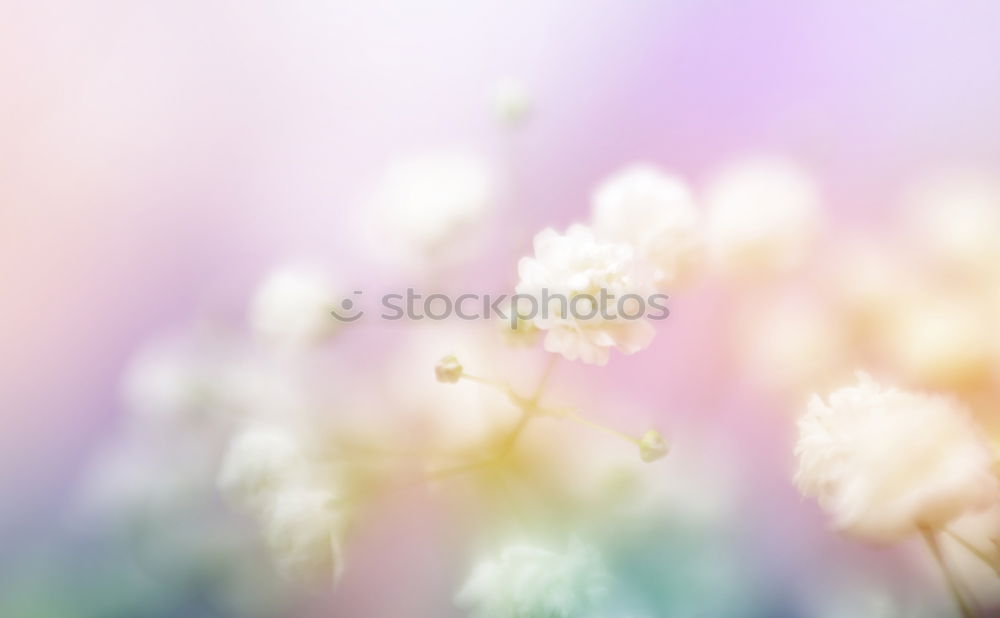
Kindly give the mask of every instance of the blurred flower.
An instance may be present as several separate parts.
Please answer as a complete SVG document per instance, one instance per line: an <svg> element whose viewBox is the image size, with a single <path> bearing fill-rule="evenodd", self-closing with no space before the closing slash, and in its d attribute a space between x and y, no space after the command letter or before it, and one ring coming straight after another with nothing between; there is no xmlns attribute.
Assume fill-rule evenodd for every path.
<svg viewBox="0 0 1000 618"><path fill-rule="evenodd" d="M783 273L800 265L806 257L817 234L820 214L820 198L812 179L791 163L778 159L751 159L732 166L721 173L708 188L706 199L708 207L708 235L711 252L719 267L728 274L739 276L765 276Z"/></svg>
<svg viewBox="0 0 1000 618"><path fill-rule="evenodd" d="M518 264L520 278L516 293L534 297L539 304L539 315L533 319L535 325L546 332L545 349L562 355L569 360L581 359L585 363L601 365L606 363L612 346L627 355L648 347L655 333L653 327L644 319L623 319L616 308L627 295L637 295L645 299L652 290L651 277L642 272L630 245L599 242L589 228L574 224L563 236L549 228L537 234L534 240L534 257L523 257ZM599 297L602 290L606 291L609 301L601 306ZM581 296L589 303L585 308L578 301ZM547 297L552 300L546 308L541 304ZM621 313L632 314L628 309Z"/></svg>
<svg viewBox="0 0 1000 618"><path fill-rule="evenodd" d="M235 358L236 346L220 333L205 327L199 327L187 332L159 337L145 344L129 362L122 380L122 395L126 408L139 419L154 422L203 422L220 410L225 401L219 387L227 363Z"/></svg>
<svg viewBox="0 0 1000 618"><path fill-rule="evenodd" d="M906 303L900 305L894 318L888 323L881 334L887 355L906 377L928 387L961 389L985 383L991 374L994 357L994 344L987 335L990 331L990 319L973 301L954 298L940 298L935 294L908 298Z"/></svg>
<svg viewBox="0 0 1000 618"><path fill-rule="evenodd" d="M333 494L324 490L306 487L297 487L280 491L274 497L273 504L265 519L265 536L279 572L289 579L299 581L313 581L321 577L329 577L335 582L342 570L343 562L339 541L340 525L339 517L335 509Z"/></svg>
<svg viewBox="0 0 1000 618"><path fill-rule="evenodd" d="M288 579L311 583L323 576L338 577L342 566L339 541L342 516L335 508L335 493L329 487L329 475L320 477L305 456L301 443L292 432L282 427L271 425L251 425L233 439L225 455L218 477L218 486L229 499L252 514L262 529L277 570Z"/></svg>
<svg viewBox="0 0 1000 618"><path fill-rule="evenodd" d="M832 250L823 278L829 282L832 294L850 329L864 338L877 334L892 320L900 305L900 297L906 295L918 282L918 272L904 261L900 251L885 239L863 238L851 238L840 243Z"/></svg>
<svg viewBox="0 0 1000 618"><path fill-rule="evenodd" d="M134 429L105 446L85 472L81 486L80 505L84 514L97 516L101 519L114 522L131 522L163 519L168 520L174 514L199 508L206 499L212 497L211 472L217 461L215 436L200 434L183 441L157 431L138 431Z"/></svg>
<svg viewBox="0 0 1000 618"><path fill-rule="evenodd" d="M266 340L284 347L294 347L320 340L334 332L341 323L331 315L331 309L338 308L339 293L329 279L320 270L309 267L288 265L274 270L267 275L255 291L249 310L249 320L252 330Z"/></svg>
<svg viewBox="0 0 1000 618"><path fill-rule="evenodd" d="M741 346L740 352L748 373L765 388L790 397L800 396L838 378L851 361L850 337L841 320L819 302L797 296L788 296L762 306L753 307L744 315L740 325L739 341Z"/></svg>
<svg viewBox="0 0 1000 618"><path fill-rule="evenodd" d="M512 128L523 125L531 114L533 106L530 93L524 83L512 78L504 78L494 85L493 102L494 111L499 120L505 125Z"/></svg>
<svg viewBox="0 0 1000 618"><path fill-rule="evenodd" d="M306 466L300 444L292 434L283 428L274 426L254 425L245 429L234 437L227 448L218 476L217 484L224 495L241 507L258 514L269 508L277 492L303 476Z"/></svg>
<svg viewBox="0 0 1000 618"><path fill-rule="evenodd" d="M559 553L532 546L515 546L504 549L496 559L484 561L476 567L456 597L456 603L461 607L470 609L476 618L519 618L524 617L569 618L587 615L606 594L609 582L609 576L595 550L574 540L565 552Z"/></svg>
<svg viewBox="0 0 1000 618"><path fill-rule="evenodd" d="M795 481L804 494L815 497L832 514L836 527L873 540L892 541L922 528L939 528L963 514L985 508L1000 497L1000 484L993 473L994 456L984 437L963 408L948 399L884 388L862 374L857 385L843 388L832 393L827 404L815 395L799 424L799 438L796 450L799 466Z"/></svg>
<svg viewBox="0 0 1000 618"><path fill-rule="evenodd" d="M910 189L904 199L906 207L904 226L917 249L925 252L942 264L978 274L994 272L1000 260L1000 182L993 176L971 170L955 170L931 175Z"/></svg>
<svg viewBox="0 0 1000 618"><path fill-rule="evenodd" d="M437 265L464 258L481 244L472 233L496 205L498 188L494 172L486 162L472 155L456 153L440 152L415 156L394 161L384 172L370 204L363 214L369 217L371 247L378 257L389 258L407 266L425 267L430 264Z"/></svg>
<svg viewBox="0 0 1000 618"><path fill-rule="evenodd" d="M598 238L605 241L627 243L635 247L637 256L647 261L654 269L654 282L660 289L671 287L691 278L701 263L703 247L699 226L699 215L690 189L680 178L665 173L652 165L635 164L617 172L600 184L593 196L593 227Z"/></svg>

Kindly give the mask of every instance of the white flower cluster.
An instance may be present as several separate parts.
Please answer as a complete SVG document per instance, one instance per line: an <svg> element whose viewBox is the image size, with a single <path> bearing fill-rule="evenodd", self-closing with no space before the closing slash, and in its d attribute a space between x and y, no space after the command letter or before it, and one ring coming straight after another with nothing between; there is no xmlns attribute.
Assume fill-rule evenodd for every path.
<svg viewBox="0 0 1000 618"><path fill-rule="evenodd" d="M816 497L840 529L872 540L893 541L922 529L939 529L961 515L983 509L1000 501L1000 485L993 469L995 455L979 429L960 405L946 398L921 395L883 387L861 374L857 385L834 391L826 403L816 396L799 422L799 440L796 450L799 466L795 481L804 494Z"/></svg>
<svg viewBox="0 0 1000 618"><path fill-rule="evenodd" d="M268 273L256 290L250 305L249 318L251 329L264 340L283 348L292 348L319 341L332 334L340 323L331 317L331 309L337 308L341 295L328 276L316 268L303 265L286 265Z"/></svg>
<svg viewBox="0 0 1000 618"><path fill-rule="evenodd" d="M243 508L261 523L267 543L280 573L292 580L312 580L326 575L336 580L342 568L340 537L343 516L336 507L336 496L323 484L315 482L315 474L303 452L302 444L293 433L282 427L270 425L251 425L233 438L223 460L218 479L219 488L233 503Z"/></svg>
<svg viewBox="0 0 1000 618"><path fill-rule="evenodd" d="M818 190L809 176L792 163L776 158L753 158L730 165L711 184L706 197L708 209L708 237L714 261L723 272L742 278L785 273L798 266L805 260L818 231L820 219L820 202Z"/></svg>
<svg viewBox="0 0 1000 618"><path fill-rule="evenodd" d="M454 151L432 151L398 159L389 164L380 178L365 210L364 231L371 235L370 246L378 249L380 258L386 258L400 265L422 267L450 264L462 259L478 244L476 230L498 202L499 183L493 168L476 155Z"/></svg>
<svg viewBox="0 0 1000 618"><path fill-rule="evenodd" d="M496 558L484 561L475 567L470 577L456 596L456 603L461 607L470 609L476 618L519 618L523 617L570 618L589 615L607 593L609 576L596 551L575 539L564 553L534 546L522 545L507 547Z"/></svg>
<svg viewBox="0 0 1000 618"><path fill-rule="evenodd" d="M596 235L604 241L629 244L652 269L652 283L659 289L673 289L677 284L690 280L701 266L703 247L699 216L692 191L683 180L647 164L634 164L615 174L598 187L593 197L593 223Z"/></svg>
<svg viewBox="0 0 1000 618"><path fill-rule="evenodd" d="M645 297L654 292L673 291L695 279L704 269L708 252L723 273L741 276L771 276L786 272L803 261L815 236L819 215L819 196L809 177L793 166L777 159L752 159L732 166L708 188L708 225L704 225L692 191L682 179L648 164L630 164L601 183L593 195L592 226L574 225L563 235L546 228L534 238L534 255L520 260L517 292L542 299L541 289L572 298L584 294L595 295L601 288L620 298L628 293ZM533 320L532 326L546 332L545 349L591 364L606 364L612 347L628 355L648 346L655 332L646 320L607 319L613 312L604 307L593 317L584 319L550 311L547 318Z"/></svg>
<svg viewBox="0 0 1000 618"><path fill-rule="evenodd" d="M653 291L649 280L640 270L642 264L636 260L632 246L599 242L590 229L580 225L574 225L562 236L549 228L538 234L534 240L535 256L521 259L518 265L520 280L516 289L517 293L532 296L540 303L546 299L544 291L557 297L533 321L538 328L547 332L544 343L546 350L558 353L570 360L580 359L586 363L602 365L608 361L610 348L616 348L627 355L648 347L654 334L652 326L645 320L626 319L618 315L613 304L630 293L646 299ZM569 306L580 295L590 295L589 303L598 300L602 289L613 299L604 307L595 307L574 313ZM592 314L590 318L579 317Z"/></svg>
<svg viewBox="0 0 1000 618"><path fill-rule="evenodd" d="M545 331L544 349L590 364L605 365L612 347L629 355L647 347L654 336L652 325L644 319L625 318L620 313L631 315L636 311L619 311L619 299L634 294L646 301L651 294L691 277L698 264L701 246L698 228L698 214L690 191L681 180L645 163L625 168L598 186L593 198L593 227L573 224L563 236L551 229L542 230L534 239L534 256L523 258L518 264L519 278L516 293L532 296L542 303L543 290L571 301L584 294L599 300L602 289L609 300L602 306L571 313L565 304L550 303L545 316L532 320L532 327Z"/></svg>

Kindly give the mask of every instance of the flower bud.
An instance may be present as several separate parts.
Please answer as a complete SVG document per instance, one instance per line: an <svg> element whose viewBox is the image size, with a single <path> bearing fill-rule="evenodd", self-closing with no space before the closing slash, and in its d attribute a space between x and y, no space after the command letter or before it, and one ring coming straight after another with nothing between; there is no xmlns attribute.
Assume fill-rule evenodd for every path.
<svg viewBox="0 0 1000 618"><path fill-rule="evenodd" d="M643 434L639 441L640 452L640 456L643 461L648 463L663 458L669 453L670 445L666 442L661 434L656 429L650 429Z"/></svg>
<svg viewBox="0 0 1000 618"><path fill-rule="evenodd" d="M443 383L456 383L461 377L463 373L463 368L455 355L449 355L442 358L435 367L435 373L437 381Z"/></svg>

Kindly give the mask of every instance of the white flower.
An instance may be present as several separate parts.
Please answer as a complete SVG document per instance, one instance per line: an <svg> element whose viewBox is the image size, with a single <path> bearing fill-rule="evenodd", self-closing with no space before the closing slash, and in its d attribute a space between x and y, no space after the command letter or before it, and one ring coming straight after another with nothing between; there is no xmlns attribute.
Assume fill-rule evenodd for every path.
<svg viewBox="0 0 1000 618"><path fill-rule="evenodd" d="M467 154L442 152L415 156L398 160L387 168L364 215L370 217L369 241L378 256L411 266L451 262L464 258L482 244L475 237L476 228L490 212L497 199L497 183L492 170L483 160Z"/></svg>
<svg viewBox="0 0 1000 618"><path fill-rule="evenodd" d="M580 359L585 363L603 365L608 361L610 348L616 348L627 355L648 347L655 333L651 325L641 317L652 290L651 279L634 257L634 252L630 245L598 242L590 229L581 225L573 225L563 236L551 229L542 230L534 239L534 257L523 257L518 265L520 279L516 292L534 298L538 305L538 315L532 320L536 327L547 332L544 344L547 351L559 353L570 360ZM523 312L529 303L520 304L516 307ZM606 292L606 302L601 302L602 290ZM550 302L543 306L546 297Z"/></svg>
<svg viewBox="0 0 1000 618"><path fill-rule="evenodd" d="M284 488L299 481L305 472L306 462L299 442L290 432L277 426L255 425L247 428L233 438L225 454L217 479L218 487L230 500L244 508L259 515L272 507L274 496Z"/></svg>
<svg viewBox="0 0 1000 618"><path fill-rule="evenodd" d="M740 276L772 275L790 270L803 261L816 235L820 208L818 193L811 179L796 167L786 161L767 159L753 159L738 164L724 171L712 184L707 192L709 244L715 260L725 273Z"/></svg>
<svg viewBox="0 0 1000 618"><path fill-rule="evenodd" d="M836 527L871 540L892 541L922 528L940 528L957 517L986 507L1000 495L1000 487L992 469L994 458L989 446L963 407L947 399L883 388L862 374L857 385L834 391L826 404L816 396L799 422L799 439L796 449L799 466L795 481L805 495L814 496L833 517Z"/></svg>
<svg viewBox="0 0 1000 618"><path fill-rule="evenodd" d="M498 119L506 126L515 127L522 125L528 118L532 111L532 102L530 94L524 83L512 78L505 78L495 84L493 95L493 101L494 111Z"/></svg>
<svg viewBox="0 0 1000 618"><path fill-rule="evenodd" d="M130 412L148 421L204 421L221 406L218 382L225 366L234 356L233 346L215 333L196 330L192 332L157 338L144 346L129 363L122 382L123 399Z"/></svg>
<svg viewBox="0 0 1000 618"><path fill-rule="evenodd" d="M456 597L456 603L461 607L471 609L476 618L520 618L524 617L571 618L588 614L607 592L609 577L596 551L575 540L565 552L559 553L532 546L515 546L506 548L496 559L486 561L478 565Z"/></svg>
<svg viewBox="0 0 1000 618"><path fill-rule="evenodd" d="M621 170L603 182L597 189L593 197L593 226L598 238L613 242L629 243L635 247L638 255L654 268L654 282L660 288L672 286L690 278L701 263L703 248L699 227L699 215L690 189L680 178L665 173L650 165L636 164Z"/></svg>
<svg viewBox="0 0 1000 618"><path fill-rule="evenodd" d="M335 509L333 493L324 490L307 487L300 487L284 490L275 495L272 508L265 519L265 537L279 573L292 580L306 581L329 575L334 581L339 577L343 564L340 546L340 519Z"/></svg>
<svg viewBox="0 0 1000 618"><path fill-rule="evenodd" d="M941 294L929 293L908 298L905 304L901 303L892 319L880 333L888 356L905 375L915 381L932 388L950 388L959 389L978 386L988 382L994 361L994 345L985 334L990 332L991 318L983 308L977 305L976 299L941 298Z"/></svg>
<svg viewBox="0 0 1000 618"><path fill-rule="evenodd" d="M937 172L917 183L904 198L906 208L903 223L908 236L918 247L943 264L972 272L995 273L1000 255L1000 184L994 175L971 169Z"/></svg>
<svg viewBox="0 0 1000 618"><path fill-rule="evenodd" d="M839 316L825 306L811 298L791 294L777 300L750 307L740 321L739 350L748 375L766 388L788 396L799 397L814 390L820 385L826 386L850 373L845 367L851 363L850 335Z"/></svg>
<svg viewBox="0 0 1000 618"><path fill-rule="evenodd" d="M286 266L274 270L267 275L255 291L249 310L249 321L252 329L266 340L285 346L296 346L320 340L334 332L340 323L331 314L332 309L341 309L339 296L332 282L321 271L305 266Z"/></svg>

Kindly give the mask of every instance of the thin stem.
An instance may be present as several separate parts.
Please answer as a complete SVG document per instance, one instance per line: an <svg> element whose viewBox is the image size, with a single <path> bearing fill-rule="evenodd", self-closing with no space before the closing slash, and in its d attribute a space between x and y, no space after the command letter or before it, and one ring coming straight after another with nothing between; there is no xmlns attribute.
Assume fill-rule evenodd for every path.
<svg viewBox="0 0 1000 618"><path fill-rule="evenodd" d="M990 556L985 552L951 530L945 528L944 532L966 549L990 567L1000 576L1000 561Z"/></svg>
<svg viewBox="0 0 1000 618"><path fill-rule="evenodd" d="M562 412L562 416L568 419L622 439L632 444L637 445L641 444L638 438L586 418L581 416L575 412L572 411Z"/></svg>
<svg viewBox="0 0 1000 618"><path fill-rule="evenodd" d="M461 375L462 378L496 388L500 389L506 392L509 388L504 384L495 380L467 373L463 371Z"/></svg>
<svg viewBox="0 0 1000 618"><path fill-rule="evenodd" d="M442 480L487 467L497 462L494 458L487 459L459 465L439 470L428 475L418 482L422 483Z"/></svg>
<svg viewBox="0 0 1000 618"><path fill-rule="evenodd" d="M538 402L544 392L545 387L546 387L560 356L556 354L552 354L534 391L530 399L531 402Z"/></svg>
<svg viewBox="0 0 1000 618"><path fill-rule="evenodd" d="M936 535L934 531L928 528L922 528L921 532L926 543L930 551L942 572L948 589L956 604L963 618L975 618L975 614L962 593L957 580L949 567L943 555Z"/></svg>

